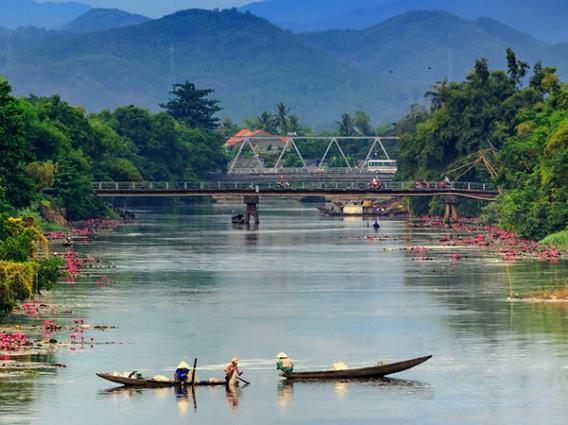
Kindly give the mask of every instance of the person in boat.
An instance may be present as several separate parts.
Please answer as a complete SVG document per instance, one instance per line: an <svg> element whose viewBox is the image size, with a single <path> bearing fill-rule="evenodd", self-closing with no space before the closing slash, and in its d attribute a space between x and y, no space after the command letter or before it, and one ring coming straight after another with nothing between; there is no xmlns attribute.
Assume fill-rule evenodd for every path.
<svg viewBox="0 0 568 425"><path fill-rule="evenodd" d="M277 356L278 361L277 362L276 368L281 371L285 374L292 373L294 368L294 365L292 361L284 352L280 352Z"/></svg>
<svg viewBox="0 0 568 425"><path fill-rule="evenodd" d="M234 372L238 375L236 376L240 376L244 373L239 369L238 364L239 360L237 357L233 357L230 363L226 366L224 370L225 372L225 379L228 384L233 376Z"/></svg>
<svg viewBox="0 0 568 425"><path fill-rule="evenodd" d="M190 373L191 369L189 365L184 361L181 361L176 368L174 375L174 380L175 382L186 383L190 381L191 377Z"/></svg>

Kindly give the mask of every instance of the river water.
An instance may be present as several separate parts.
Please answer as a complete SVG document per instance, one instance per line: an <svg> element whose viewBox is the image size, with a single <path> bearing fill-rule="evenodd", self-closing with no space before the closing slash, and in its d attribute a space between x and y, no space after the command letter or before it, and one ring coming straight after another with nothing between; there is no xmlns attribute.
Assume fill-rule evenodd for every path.
<svg viewBox="0 0 568 425"><path fill-rule="evenodd" d="M432 237L431 231L410 229L401 221L385 221L377 234L364 221L323 219L313 207L290 202L262 204L260 228L234 228L228 223L231 212L241 210L243 205L234 205L138 210L138 222L121 226L110 234L97 237L93 243L75 247L81 253L94 255L116 267L62 286L48 297L72 309L57 318L58 323L69 323L76 318L91 324L118 327L104 331L88 330L84 335L86 344L61 349L47 359L69 367L44 375L0 379L0 423L5 424L216 424L537 424L564 424L568 423L568 305L508 302L510 293L562 284L568 276L568 266L537 263L505 263L473 249L461 249L465 258L454 262L446 250L430 250L426 258L404 251L407 236L420 246ZM197 388L195 394L176 394L174 389L112 391L113 385L94 376L95 371L141 371L146 375L171 375L180 359L192 363L197 356L199 378L222 377L223 363L237 355L251 385L240 388L238 394L228 394L224 388ZM356 366L433 354L433 359L388 381L283 384L275 371L275 354L285 350L295 361L297 370L324 368L337 361ZM70 339L65 333L56 336L61 340Z"/></svg>

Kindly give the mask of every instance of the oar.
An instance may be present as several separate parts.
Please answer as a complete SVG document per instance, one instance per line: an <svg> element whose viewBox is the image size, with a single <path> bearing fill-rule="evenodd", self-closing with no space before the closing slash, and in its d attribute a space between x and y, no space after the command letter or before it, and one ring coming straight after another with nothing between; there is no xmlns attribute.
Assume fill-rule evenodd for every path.
<svg viewBox="0 0 568 425"><path fill-rule="evenodd" d="M248 381L244 379L237 376L237 379L248 385L252 384Z"/></svg>
<svg viewBox="0 0 568 425"><path fill-rule="evenodd" d="M195 358L192 372L192 387L196 386L195 385L195 376L196 372L197 358Z"/></svg>

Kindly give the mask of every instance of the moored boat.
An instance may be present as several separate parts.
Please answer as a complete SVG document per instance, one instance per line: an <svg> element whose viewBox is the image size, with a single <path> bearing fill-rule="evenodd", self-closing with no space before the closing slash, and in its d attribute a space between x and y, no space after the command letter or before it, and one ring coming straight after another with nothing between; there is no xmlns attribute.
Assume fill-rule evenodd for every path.
<svg viewBox="0 0 568 425"><path fill-rule="evenodd" d="M149 388L153 388L172 387L181 385L188 386L192 386L191 382L187 383L182 383L171 380L158 380L151 378L144 378L140 379L136 378L131 378L110 373L95 373L99 377L114 383L130 387ZM214 378L209 380L200 380L195 382L195 386L215 386L226 385L225 379L219 380Z"/></svg>
<svg viewBox="0 0 568 425"><path fill-rule="evenodd" d="M326 380L349 379L364 379L381 378L389 375L407 370L427 361L433 356L431 355L426 356L398 362L385 364L381 364L374 366L358 368L350 368L339 370L305 371L306 372L294 372L280 375L284 378L290 380Z"/></svg>

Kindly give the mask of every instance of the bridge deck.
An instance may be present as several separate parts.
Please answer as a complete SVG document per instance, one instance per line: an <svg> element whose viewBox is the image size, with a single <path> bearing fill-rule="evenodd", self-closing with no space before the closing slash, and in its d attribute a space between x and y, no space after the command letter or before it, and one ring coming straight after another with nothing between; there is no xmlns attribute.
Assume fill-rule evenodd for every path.
<svg viewBox="0 0 568 425"><path fill-rule="evenodd" d="M162 182L98 182L93 185L97 194L102 197L177 197L200 196L244 196L257 194L270 197L337 196L351 196L359 198L388 197L400 196L405 197L444 196L455 196L483 200L494 200L498 193L491 185L483 183L455 182L446 187L442 187L437 183L431 183L427 187L417 188L406 182L384 182L381 189L372 189L366 183L341 181L333 182L326 181L293 183L288 187L284 188L278 187L273 183L246 183L234 182L230 183L220 181L195 183L191 182L174 183Z"/></svg>

